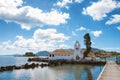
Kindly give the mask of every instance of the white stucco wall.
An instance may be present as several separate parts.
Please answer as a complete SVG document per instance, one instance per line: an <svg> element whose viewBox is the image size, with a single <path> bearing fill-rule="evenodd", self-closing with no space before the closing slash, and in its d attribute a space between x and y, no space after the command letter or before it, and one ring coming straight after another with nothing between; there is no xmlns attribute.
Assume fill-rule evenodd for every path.
<svg viewBox="0 0 120 80"><path fill-rule="evenodd" d="M72 60L72 59L76 60L76 56L79 56L80 59L78 60L81 60L83 58L84 50L82 50L80 45L78 41L76 41L74 47L74 51L73 55L60 55L60 52L58 56L56 53L56 56L55 54L53 58L53 56L50 57L49 55L49 60L57 60L61 59L62 60L63 59L68 60ZM53 54L52 53L52 55L53 55Z"/></svg>
<svg viewBox="0 0 120 80"><path fill-rule="evenodd" d="M68 55L70 56L66 55L54 55L54 58L53 56L49 57L49 60L57 60L62 59L60 60L66 59L64 60L69 60L73 59L73 55Z"/></svg>
<svg viewBox="0 0 120 80"><path fill-rule="evenodd" d="M68 55L70 56L66 55L54 55L54 57L52 56L50 57L49 55L49 60L57 60L61 59L62 60L63 59L68 60L72 60L72 59L76 60L76 55L78 54L75 54L75 51L73 55ZM83 57L84 50L82 50L79 52L80 56L79 54L80 57L80 61Z"/></svg>

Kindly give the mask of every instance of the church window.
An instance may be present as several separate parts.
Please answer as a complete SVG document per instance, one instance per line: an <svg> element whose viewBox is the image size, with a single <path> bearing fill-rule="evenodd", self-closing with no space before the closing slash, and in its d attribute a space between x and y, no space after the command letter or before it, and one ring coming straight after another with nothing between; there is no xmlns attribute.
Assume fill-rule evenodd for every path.
<svg viewBox="0 0 120 80"><path fill-rule="evenodd" d="M54 54L51 56L54 57Z"/></svg>
<svg viewBox="0 0 120 80"><path fill-rule="evenodd" d="M51 53L49 56L51 57Z"/></svg>

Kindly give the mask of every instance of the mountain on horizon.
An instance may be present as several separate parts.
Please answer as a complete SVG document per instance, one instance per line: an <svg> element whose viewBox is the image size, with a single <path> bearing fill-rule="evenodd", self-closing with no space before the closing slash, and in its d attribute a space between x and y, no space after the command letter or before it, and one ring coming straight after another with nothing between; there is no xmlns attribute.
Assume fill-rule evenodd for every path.
<svg viewBox="0 0 120 80"><path fill-rule="evenodd" d="M99 49L97 48L93 48L90 50L95 51L104 51L106 50Z"/></svg>
<svg viewBox="0 0 120 80"><path fill-rule="evenodd" d="M36 56L47 56L51 53L48 51L38 51L36 54ZM95 51L105 51L97 48L93 48L90 50ZM69 50L75 50L73 49L64 49L68 51ZM82 48L82 50L85 50L85 48Z"/></svg>
<svg viewBox="0 0 120 80"><path fill-rule="evenodd" d="M35 54L38 56L48 56L50 53L51 52L45 51L40 51Z"/></svg>

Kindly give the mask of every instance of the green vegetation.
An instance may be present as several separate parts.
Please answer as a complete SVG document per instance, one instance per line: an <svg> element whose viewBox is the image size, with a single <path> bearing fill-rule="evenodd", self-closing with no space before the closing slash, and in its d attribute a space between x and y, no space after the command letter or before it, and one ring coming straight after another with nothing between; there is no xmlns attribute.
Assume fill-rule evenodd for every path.
<svg viewBox="0 0 120 80"><path fill-rule="evenodd" d="M89 54L91 50L91 39L89 35L89 33L86 33L84 36L84 44L86 45L86 49L84 53L84 58L87 57L88 53Z"/></svg>
<svg viewBox="0 0 120 80"><path fill-rule="evenodd" d="M111 52L111 56L116 57L120 57L120 53L115 52Z"/></svg>
<svg viewBox="0 0 120 80"><path fill-rule="evenodd" d="M37 56L32 52L26 52L25 55L22 56Z"/></svg>
<svg viewBox="0 0 120 80"><path fill-rule="evenodd" d="M111 55L107 52L103 51L95 51L94 53L96 57L109 57Z"/></svg>
<svg viewBox="0 0 120 80"><path fill-rule="evenodd" d="M96 57L102 57L100 58L105 57L120 57L120 53L116 52L112 52L100 51L92 51L92 53L94 53Z"/></svg>

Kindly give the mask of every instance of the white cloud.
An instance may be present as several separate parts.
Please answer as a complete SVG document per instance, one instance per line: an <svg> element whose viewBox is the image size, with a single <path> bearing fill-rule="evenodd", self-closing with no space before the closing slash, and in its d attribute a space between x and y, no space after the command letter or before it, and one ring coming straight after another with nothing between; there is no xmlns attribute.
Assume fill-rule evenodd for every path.
<svg viewBox="0 0 120 80"><path fill-rule="evenodd" d="M23 0L1 0L0 3L0 7L9 7L7 8L11 7L15 7L22 6L23 2Z"/></svg>
<svg viewBox="0 0 120 80"><path fill-rule="evenodd" d="M110 24L108 25L113 24L120 23L120 15L116 14L117 15L112 15L112 19L111 17L110 20L107 21L106 24Z"/></svg>
<svg viewBox="0 0 120 80"><path fill-rule="evenodd" d="M80 3L84 0L75 0L75 2Z"/></svg>
<svg viewBox="0 0 120 80"><path fill-rule="evenodd" d="M68 3L69 4L71 4L75 2L76 3L80 3L84 0L61 0L63 1L59 1L55 4L53 5L58 6L62 8L66 8L69 9Z"/></svg>
<svg viewBox="0 0 120 80"><path fill-rule="evenodd" d="M83 8L83 12L81 12L85 15L88 15L92 17L94 21L95 20L101 20L108 15L106 14L114 10L115 9L120 7L120 3L114 0L98 0L98 2L93 2L92 5L88 6L87 8Z"/></svg>
<svg viewBox="0 0 120 80"><path fill-rule="evenodd" d="M22 29L26 29L29 30L34 26L38 26L40 27L44 25L53 25L57 26L58 25L67 23L67 19L69 19L70 18L68 13L65 13L59 12L56 10L52 10L49 12L45 12L42 10L38 8L34 8L30 6L21 6L23 2L22 0L1 0L0 3L0 19L4 20L8 22L14 22L21 25Z"/></svg>
<svg viewBox="0 0 120 80"><path fill-rule="evenodd" d="M42 41L40 40L50 41L54 43L59 42L64 42L64 41L69 39L69 37L67 37L63 34L61 33L57 33L56 29L47 29L45 30L39 29L35 31L34 36L33 36L35 40L39 40Z"/></svg>
<svg viewBox="0 0 120 80"><path fill-rule="evenodd" d="M102 33L102 31L100 30L98 31L92 31L92 33L95 37L99 37Z"/></svg>
<svg viewBox="0 0 120 80"><path fill-rule="evenodd" d="M72 0L61 0L63 1L59 1L55 4L60 7L64 7L68 9L68 6L66 6L70 3L72 3Z"/></svg>
<svg viewBox="0 0 120 80"><path fill-rule="evenodd" d="M75 36L77 36L77 34L73 31L72 30L72 35Z"/></svg>
<svg viewBox="0 0 120 80"><path fill-rule="evenodd" d="M120 26L118 26L117 29L120 30Z"/></svg>
<svg viewBox="0 0 120 80"><path fill-rule="evenodd" d="M58 48L63 49L69 49L71 47L65 44L62 44L58 46L60 47Z"/></svg>
<svg viewBox="0 0 120 80"><path fill-rule="evenodd" d="M0 45L0 50L2 47L2 45Z"/></svg>
<svg viewBox="0 0 120 80"><path fill-rule="evenodd" d="M57 33L56 29L47 29L45 30L39 29L35 31L32 37L27 39L22 36L16 36L16 40L13 42L8 41L4 42L1 46L2 46L4 50L13 51L15 54L15 52L17 53L22 51L26 52L27 51L32 51L34 52L42 50L46 50L50 51L53 50L57 48L58 48L60 47L56 45L63 44L64 42L65 41L69 39L69 37L64 35L65 34L59 33Z"/></svg>
<svg viewBox="0 0 120 80"><path fill-rule="evenodd" d="M87 30L85 27L81 27L77 29L76 30L76 31L80 31Z"/></svg>

